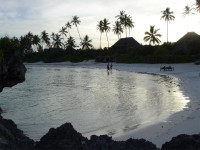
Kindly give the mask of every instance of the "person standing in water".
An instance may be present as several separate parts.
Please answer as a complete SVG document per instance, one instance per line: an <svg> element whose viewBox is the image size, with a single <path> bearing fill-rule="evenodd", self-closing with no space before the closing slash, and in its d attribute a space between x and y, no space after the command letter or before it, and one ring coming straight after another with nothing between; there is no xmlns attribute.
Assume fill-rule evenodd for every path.
<svg viewBox="0 0 200 150"><path fill-rule="evenodd" d="M110 65L110 70L112 70L112 62Z"/></svg>
<svg viewBox="0 0 200 150"><path fill-rule="evenodd" d="M108 72L110 68L109 67L109 62L107 65L107 70Z"/></svg>

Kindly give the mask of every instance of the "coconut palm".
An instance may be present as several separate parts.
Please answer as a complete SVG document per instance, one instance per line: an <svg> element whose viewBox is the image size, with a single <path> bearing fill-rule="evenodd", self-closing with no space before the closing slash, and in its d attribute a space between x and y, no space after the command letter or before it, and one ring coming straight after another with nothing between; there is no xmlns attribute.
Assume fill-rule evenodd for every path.
<svg viewBox="0 0 200 150"><path fill-rule="evenodd" d="M109 42L107 33L110 31L110 26L108 25L110 25L109 21L105 18L104 20L103 18L103 29L106 34L108 45L108 49L109 47Z"/></svg>
<svg viewBox="0 0 200 150"><path fill-rule="evenodd" d="M50 45L50 39L48 33L44 30L43 32L42 30L41 37L41 41L45 44L47 44L45 45L49 47Z"/></svg>
<svg viewBox="0 0 200 150"><path fill-rule="evenodd" d="M70 36L67 40L65 45L66 47L66 49L70 50L74 50L75 47L77 47L75 43L75 39L74 38Z"/></svg>
<svg viewBox="0 0 200 150"><path fill-rule="evenodd" d="M66 29L68 29L66 27L62 27L59 31L60 34L66 37L67 37L67 33L68 33Z"/></svg>
<svg viewBox="0 0 200 150"><path fill-rule="evenodd" d="M33 38L32 44L36 46L37 47L37 51L40 45L40 39L38 35L34 35Z"/></svg>
<svg viewBox="0 0 200 150"><path fill-rule="evenodd" d="M100 32L100 50L101 48L101 40L102 34L104 31L103 25L103 21L101 20L100 20L97 25L97 30L101 31Z"/></svg>
<svg viewBox="0 0 200 150"><path fill-rule="evenodd" d="M134 23L131 16L128 16L127 19L127 26L129 30L129 38L130 36L130 30L134 27Z"/></svg>
<svg viewBox="0 0 200 150"><path fill-rule="evenodd" d="M60 34L55 34L53 38L53 46L54 48L58 48L62 47L63 43L62 42L62 38Z"/></svg>
<svg viewBox="0 0 200 150"><path fill-rule="evenodd" d="M114 34L118 35L118 39L121 38L121 33L123 33L123 29L121 24L120 21L116 21L114 27L113 25L113 30Z"/></svg>
<svg viewBox="0 0 200 150"><path fill-rule="evenodd" d="M92 40L90 40L88 35L86 35L82 41L81 43L82 49L86 49L87 50L93 47L92 43L91 45Z"/></svg>
<svg viewBox="0 0 200 150"><path fill-rule="evenodd" d="M193 11L194 8L192 8L187 5L186 7L185 5L184 12L182 13L184 17L188 16L189 18L190 15L194 15L195 13Z"/></svg>
<svg viewBox="0 0 200 150"><path fill-rule="evenodd" d="M161 38L161 34L156 33L161 29L157 29L153 28L156 26L150 26L150 31L149 32L145 32L146 37L145 35L144 40L146 42L150 41L149 42L150 46L153 41L153 44L157 44L155 43L159 44L161 42L159 38L160 36Z"/></svg>
<svg viewBox="0 0 200 150"><path fill-rule="evenodd" d="M120 11L120 14L116 16L117 20L118 20L122 23L125 15L125 11Z"/></svg>
<svg viewBox="0 0 200 150"><path fill-rule="evenodd" d="M69 37L70 35L71 23L69 22L68 21L65 25L65 26L68 31Z"/></svg>
<svg viewBox="0 0 200 150"><path fill-rule="evenodd" d="M79 36L80 40L82 41L79 30L78 31L78 26L76 25L79 25L81 21L80 22L79 17L75 16L73 16L72 19L71 23L76 26Z"/></svg>
<svg viewBox="0 0 200 150"><path fill-rule="evenodd" d="M165 19L166 22L167 20L167 44L168 42L168 24L170 21L175 19L175 16L171 15L174 13L171 11L170 12L170 8L166 8L166 10L160 12L164 13L163 14L161 18L161 19Z"/></svg>

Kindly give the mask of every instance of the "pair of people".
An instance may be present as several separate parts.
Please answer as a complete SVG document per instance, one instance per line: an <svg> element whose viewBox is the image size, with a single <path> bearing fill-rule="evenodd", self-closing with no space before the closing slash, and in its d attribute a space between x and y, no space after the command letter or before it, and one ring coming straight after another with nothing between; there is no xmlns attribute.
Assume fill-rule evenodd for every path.
<svg viewBox="0 0 200 150"><path fill-rule="evenodd" d="M109 62L107 65L107 71L112 70L112 62L109 66Z"/></svg>

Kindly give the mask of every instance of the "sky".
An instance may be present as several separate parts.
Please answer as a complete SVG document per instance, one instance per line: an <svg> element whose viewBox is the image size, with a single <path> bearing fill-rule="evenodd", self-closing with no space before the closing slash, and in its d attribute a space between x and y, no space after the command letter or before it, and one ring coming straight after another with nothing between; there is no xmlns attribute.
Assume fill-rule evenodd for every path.
<svg viewBox="0 0 200 150"><path fill-rule="evenodd" d="M72 20L72 16L79 16L80 24L78 27L82 38L87 34L91 40L95 48L99 48L100 44L100 33L97 29L97 23L105 18L109 19L111 29L112 29L118 14L122 10L132 17L135 27L131 31L130 36L142 44L149 44L144 42L143 39L146 31L149 31L151 25L155 25L155 29L160 29L158 33L162 34L161 41L166 43L167 37L167 23L161 18L162 14L161 11L164 11L168 7L174 12L175 20L170 22L169 27L169 42L175 42L188 32L193 31L200 35L200 13L196 13L196 15L192 15L184 18L182 14L186 5L192 6L195 2L195 0L122 0L58 0L0 0L0 37L7 35L10 37L16 36L17 37L24 35L30 31L34 34L40 35L43 30L46 30L50 35L52 32L57 33L67 22ZM77 46L80 42L76 27L73 25L70 31L70 35L75 38ZM109 44L111 46L119 39L111 30L108 34ZM107 42L106 35L102 34L102 47L107 47ZM125 37L124 33L121 37Z"/></svg>

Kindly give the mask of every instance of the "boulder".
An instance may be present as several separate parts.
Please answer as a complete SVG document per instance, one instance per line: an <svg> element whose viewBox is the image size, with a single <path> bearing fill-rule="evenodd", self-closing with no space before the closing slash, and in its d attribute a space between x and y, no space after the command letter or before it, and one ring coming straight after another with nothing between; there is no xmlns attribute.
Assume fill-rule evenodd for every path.
<svg viewBox="0 0 200 150"><path fill-rule="evenodd" d="M175 137L173 137L171 141L167 142L164 144L162 146L161 150L200 150L200 134L188 135L183 134L179 135Z"/></svg>

